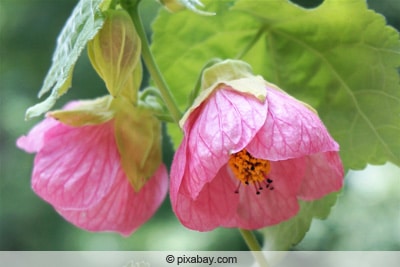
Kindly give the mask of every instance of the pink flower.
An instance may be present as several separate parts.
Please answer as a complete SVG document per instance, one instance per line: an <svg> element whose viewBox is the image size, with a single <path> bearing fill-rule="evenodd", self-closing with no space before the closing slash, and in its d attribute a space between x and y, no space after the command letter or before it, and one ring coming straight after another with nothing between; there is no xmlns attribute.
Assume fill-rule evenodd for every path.
<svg viewBox="0 0 400 267"><path fill-rule="evenodd" d="M48 202L67 220L78 227L92 231L115 231L127 236L150 218L165 198L167 191L167 171L164 165L160 165L154 174L139 191L135 192L121 164L121 157L116 142L114 125L115 119L111 119L99 124L76 127L67 125L51 117L47 117L32 129L27 136L20 137L17 141L17 147L31 153L37 153L35 157L32 179L32 188L39 196Z"/></svg>
<svg viewBox="0 0 400 267"><path fill-rule="evenodd" d="M173 210L183 225L191 229L202 231L208 231L220 226L225 227L237 227L252 230L276 224L295 216L299 209L298 200L315 200L340 189L343 181L343 168L338 154L339 146L331 137L315 112L310 108L272 85L265 82L266 97L263 101L251 94L239 90L225 83L221 83L191 109L185 118L183 126L184 138L176 153L171 167L170 194Z"/></svg>

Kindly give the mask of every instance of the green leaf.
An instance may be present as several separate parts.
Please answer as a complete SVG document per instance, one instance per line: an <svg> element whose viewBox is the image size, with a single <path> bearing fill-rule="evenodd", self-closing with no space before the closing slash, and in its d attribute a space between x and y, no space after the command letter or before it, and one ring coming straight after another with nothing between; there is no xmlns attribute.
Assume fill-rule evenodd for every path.
<svg viewBox="0 0 400 267"><path fill-rule="evenodd" d="M301 241L310 227L313 218L324 219L329 215L331 207L335 204L339 193L332 193L318 200L309 202L300 201L300 211L296 216L289 220L274 226L268 227L260 230L264 237L264 241L263 250L271 250L280 251L287 250Z"/></svg>
<svg viewBox="0 0 400 267"><path fill-rule="evenodd" d="M71 85L73 69L78 58L89 40L92 39L103 25L104 19L100 10L100 6L104 0L80 0L70 16L60 34L57 41L57 45L52 60L52 64L47 74L42 87L39 92L39 97L50 91L51 92L47 99L28 109L26 113L26 119L38 116L49 110L55 103L57 99L69 89Z"/></svg>
<svg viewBox="0 0 400 267"><path fill-rule="evenodd" d="M319 8L307 10L284 1L267 1L264 9L255 4L255 1L238 1L235 9L245 12L259 20L260 24L269 29L244 59L261 52L268 66L264 70L262 65L255 66L263 75L294 95L307 101L318 109L321 117L334 137L341 145L341 156L346 168L358 169L364 168L367 163L382 164L389 160L400 166L400 97L399 74L396 68L400 66L400 45L398 31L385 25L384 18L367 8L365 1L361 0L350 1L334 0L326 0ZM267 10L276 10L268 13Z"/></svg>
<svg viewBox="0 0 400 267"><path fill-rule="evenodd" d="M186 100L195 83L203 65L211 58L240 58L252 65L255 73L263 75L268 81L274 83L294 96L316 108L332 135L341 146L341 156L346 169L361 169L367 164L382 164L388 160L400 166L400 95L399 74L397 69L400 65L400 45L398 31L386 25L384 17L368 9L364 0L325 0L319 7L312 9L304 9L286 0L268 1L228 0L230 1L207 1L206 10L215 11L218 15L211 17L197 16L185 11L177 14L160 13L154 24L153 49L156 59L181 108L185 109L188 104ZM181 133L174 128L170 133L175 144L179 144Z"/></svg>

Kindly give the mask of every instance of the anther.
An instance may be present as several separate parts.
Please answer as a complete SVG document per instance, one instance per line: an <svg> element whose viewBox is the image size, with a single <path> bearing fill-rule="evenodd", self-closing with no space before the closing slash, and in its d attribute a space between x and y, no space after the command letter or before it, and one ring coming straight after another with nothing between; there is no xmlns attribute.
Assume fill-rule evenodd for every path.
<svg viewBox="0 0 400 267"><path fill-rule="evenodd" d="M248 185L253 184L256 194L260 194L260 190L263 190L263 185L271 190L272 190L270 185L273 181L268 177L271 168L270 161L253 157L248 151L245 149L231 155L228 164L232 171L235 177L239 180L239 184L236 189L234 193L239 193L240 185L243 184Z"/></svg>
<svg viewBox="0 0 400 267"><path fill-rule="evenodd" d="M255 182L254 184L254 187L256 191L256 194L259 195L260 193L260 191L259 191L257 186Z"/></svg>
<svg viewBox="0 0 400 267"><path fill-rule="evenodd" d="M239 193L239 189L241 185L241 182L239 182L237 187L235 191L234 191L237 195Z"/></svg>
<svg viewBox="0 0 400 267"><path fill-rule="evenodd" d="M259 190L263 190L263 188L260 182L258 181L256 181L256 183L258 187Z"/></svg>

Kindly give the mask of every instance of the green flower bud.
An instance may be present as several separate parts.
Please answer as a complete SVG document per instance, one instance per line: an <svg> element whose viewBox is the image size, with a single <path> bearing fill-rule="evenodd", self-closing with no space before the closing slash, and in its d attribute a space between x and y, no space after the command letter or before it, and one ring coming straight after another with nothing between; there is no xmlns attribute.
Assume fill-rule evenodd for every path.
<svg viewBox="0 0 400 267"><path fill-rule="evenodd" d="M91 63L99 75L104 81L108 90L112 96L117 96L124 87L127 80L131 78L134 70L139 60L141 51L141 42L130 17L126 10L109 10L104 13L106 18L102 28L93 39L88 44L88 52Z"/></svg>

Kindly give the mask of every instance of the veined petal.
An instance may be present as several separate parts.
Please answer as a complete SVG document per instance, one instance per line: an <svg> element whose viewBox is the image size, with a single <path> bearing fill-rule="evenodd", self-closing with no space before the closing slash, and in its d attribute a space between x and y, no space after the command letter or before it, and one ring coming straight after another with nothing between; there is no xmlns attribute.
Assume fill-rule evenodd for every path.
<svg viewBox="0 0 400 267"><path fill-rule="evenodd" d="M94 206L86 210L62 209L55 207L60 214L67 220L79 227L92 231L115 231L125 236L129 235L150 218L155 212L165 198L168 187L168 177L166 167L161 164L157 171L142 188L139 192L135 193L121 167L118 172L117 178L109 194L104 197Z"/></svg>
<svg viewBox="0 0 400 267"><path fill-rule="evenodd" d="M226 165L220 169L220 170L212 182L205 184L202 190L194 200L187 191L189 188L187 179L183 180L182 185L179 189L179 191L173 190L170 191L171 201L173 204L173 209L176 215L183 225L188 228L200 231L207 231L215 229L217 227L229 224L234 217L236 212L236 208L238 204L239 198L234 192L236 186L229 176Z"/></svg>
<svg viewBox="0 0 400 267"><path fill-rule="evenodd" d="M45 119L33 127L26 136L22 136L17 139L17 147L24 150L29 153L34 153L38 152L43 147L44 143L44 134L50 129L58 125L60 123L52 117L47 116ZM85 104L90 101L72 101L63 106L63 111L68 111L75 108L83 103Z"/></svg>
<svg viewBox="0 0 400 267"><path fill-rule="evenodd" d="M174 155L174 158L171 165L170 176L170 186L169 190L170 190L171 202L173 209L177 203L177 198L178 192L181 186L183 177L185 173L186 162L187 156L188 158L187 149L187 139L185 135L185 137L176 151ZM186 123L184 127L192 127L190 126ZM184 131L188 130L189 129L185 128Z"/></svg>
<svg viewBox="0 0 400 267"><path fill-rule="evenodd" d="M17 140L17 147L24 150L29 153L34 153L39 152L42 148L44 144L44 134L50 129L57 125L59 122L51 118L46 118L41 122L36 125L29 131L28 135L19 137Z"/></svg>
<svg viewBox="0 0 400 267"><path fill-rule="evenodd" d="M267 94L268 110L268 114L265 123L251 143L247 146L247 150L255 157L271 160L281 160L309 155L320 152L331 151L338 151L340 146L332 139L324 125L316 114L299 101L285 93L270 87Z"/></svg>
<svg viewBox="0 0 400 267"><path fill-rule="evenodd" d="M263 188L257 196L252 185L244 186L239 190L240 201L237 210L237 214L235 222L231 227L238 227L248 229L257 229L279 223L288 219L296 215L299 209L298 201L296 194L300 187L305 170L305 159L292 159L290 160L271 162L271 171L268 177L273 181L268 188Z"/></svg>
<svg viewBox="0 0 400 267"><path fill-rule="evenodd" d="M318 199L330 193L340 190L343 184L344 172L342 164L338 152L326 152L324 153L319 153L307 156L306 159L306 170L305 175L298 193L298 198L305 200L313 200Z"/></svg>
<svg viewBox="0 0 400 267"><path fill-rule="evenodd" d="M114 137L113 120L106 123L98 125L79 127L73 127L58 123L45 133L43 138L46 145L39 151L35 158L32 180L32 186L34 191L41 197L53 205L61 209L67 208L72 209L86 209L95 205L110 191L112 185L115 181L120 164L120 159Z"/></svg>
<svg viewBox="0 0 400 267"><path fill-rule="evenodd" d="M224 165L213 180L205 185L195 200L189 197L187 183L188 179L184 179L178 192L171 190L171 198L174 211L181 222L186 227L200 231L209 231L221 226L224 227L238 227L248 229L256 229L276 224L292 217L297 214L299 207L296 193L299 189L305 172L305 159L293 159L284 161L272 162L270 176L273 181L271 185L275 188L273 190L264 187L260 194L256 194L256 191L252 184L248 185L241 185L239 193L235 193L239 181L229 171L228 166Z"/></svg>
<svg viewBox="0 0 400 267"><path fill-rule="evenodd" d="M266 120L266 102L262 103L256 98L252 96L241 94L232 90L227 87L215 91L198 109L194 110L185 123L189 123L192 127L186 128L185 135L187 139L187 162L185 174L190 176L187 181L188 193L195 200L205 184L211 181L215 176L219 170L228 160L230 153L239 151L245 147L254 137Z"/></svg>

